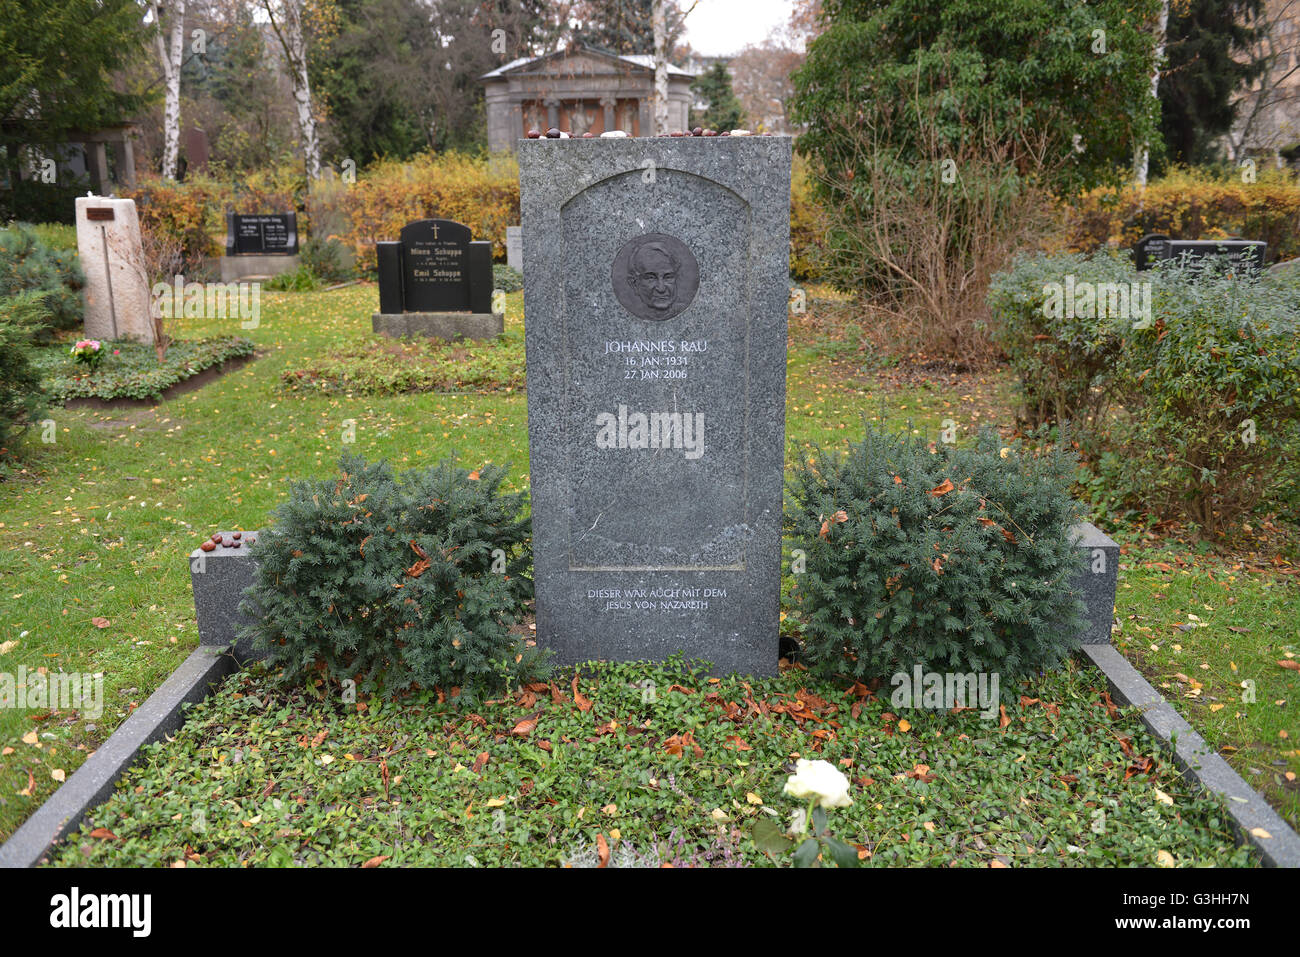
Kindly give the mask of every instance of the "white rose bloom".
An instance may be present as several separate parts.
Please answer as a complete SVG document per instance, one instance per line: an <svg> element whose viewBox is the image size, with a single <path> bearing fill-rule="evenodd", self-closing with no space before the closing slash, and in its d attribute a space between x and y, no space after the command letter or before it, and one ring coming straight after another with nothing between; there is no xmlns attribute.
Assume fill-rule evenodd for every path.
<svg viewBox="0 0 1300 957"><path fill-rule="evenodd" d="M788 777L783 792L798 799L812 798L817 805L828 808L849 807L853 803L848 793L849 781L835 766L824 760L809 761L805 759L798 759L796 766L796 773Z"/></svg>

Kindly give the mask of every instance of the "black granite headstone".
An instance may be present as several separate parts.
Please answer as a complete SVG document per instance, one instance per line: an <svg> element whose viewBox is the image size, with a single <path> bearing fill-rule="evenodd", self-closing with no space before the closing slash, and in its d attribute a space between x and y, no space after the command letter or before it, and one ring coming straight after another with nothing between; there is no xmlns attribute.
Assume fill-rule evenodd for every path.
<svg viewBox="0 0 1300 957"><path fill-rule="evenodd" d="M376 244L381 314L466 312L489 315L492 311L492 243L485 241L472 241L470 228L456 222L440 218L414 221L403 228L398 242L380 242Z"/></svg>
<svg viewBox="0 0 1300 957"><path fill-rule="evenodd" d="M410 223L401 230L404 292L404 310L415 312L469 311L468 250L472 234L468 227L450 220L430 219Z"/></svg>
<svg viewBox="0 0 1300 957"><path fill-rule="evenodd" d="M295 212L280 214L267 214L245 215L227 213L227 227L226 256L250 254L257 255L295 255L299 252Z"/></svg>
<svg viewBox="0 0 1300 957"><path fill-rule="evenodd" d="M1203 268L1211 260L1225 258L1229 260L1232 266L1246 265L1258 270L1263 270L1268 245L1262 241L1233 239L1211 240L1192 240L1172 239L1162 234L1147 234L1134 246L1134 262L1138 271L1150 268L1155 261L1172 260L1183 262L1191 269Z"/></svg>

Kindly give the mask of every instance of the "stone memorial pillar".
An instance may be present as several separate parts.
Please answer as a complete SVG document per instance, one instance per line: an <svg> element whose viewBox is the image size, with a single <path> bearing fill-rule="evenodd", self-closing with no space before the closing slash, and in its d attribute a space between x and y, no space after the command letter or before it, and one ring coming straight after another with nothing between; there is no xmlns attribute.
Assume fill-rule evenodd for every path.
<svg viewBox="0 0 1300 957"><path fill-rule="evenodd" d="M88 196L74 200L79 260L86 277L84 330L87 337L100 340L129 339L147 343L154 341L148 273L143 254L138 216L133 200Z"/></svg>
<svg viewBox="0 0 1300 957"><path fill-rule="evenodd" d="M660 660L677 652L711 661L718 673L774 674L777 669L783 473L791 140L775 137L527 140L518 143L524 245L527 374L537 638L564 665L591 659Z"/></svg>

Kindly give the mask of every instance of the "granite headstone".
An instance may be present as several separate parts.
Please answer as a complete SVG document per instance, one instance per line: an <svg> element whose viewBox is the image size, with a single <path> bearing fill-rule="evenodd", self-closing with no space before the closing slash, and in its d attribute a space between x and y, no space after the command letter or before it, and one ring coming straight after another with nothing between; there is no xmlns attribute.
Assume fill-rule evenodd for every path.
<svg viewBox="0 0 1300 957"><path fill-rule="evenodd" d="M227 225L226 255L292 255L298 252L296 213L244 215L227 212Z"/></svg>
<svg viewBox="0 0 1300 957"><path fill-rule="evenodd" d="M1203 268L1210 260L1227 259L1233 265L1246 265L1257 270L1263 270L1268 245L1264 241L1231 239L1215 240L1194 240L1172 239L1162 234L1147 234L1134 246L1134 262L1138 271L1150 268L1156 261L1173 260L1185 263L1189 269Z"/></svg>
<svg viewBox="0 0 1300 957"><path fill-rule="evenodd" d="M245 215L227 211L227 231L224 254L220 260L221 280L226 283L249 279L261 279L296 270L300 264L296 212Z"/></svg>
<svg viewBox="0 0 1300 957"><path fill-rule="evenodd" d="M473 240L468 226L446 219L428 219L411 222L400 231L398 242L377 242L380 308L371 321L375 332L390 336L424 335L445 338L486 338L500 334L504 328L504 315L493 310L492 243Z"/></svg>
<svg viewBox="0 0 1300 957"><path fill-rule="evenodd" d="M506 230L506 243L507 265L513 269L522 272L523 266L522 241L522 228L518 226L508 226Z"/></svg>
<svg viewBox="0 0 1300 957"><path fill-rule="evenodd" d="M542 139L519 142L525 288L526 346L537 639L562 665L589 660L661 660L678 652L712 662L716 672L771 675L777 667L784 434L791 140L773 137L706 138Z"/></svg>
<svg viewBox="0 0 1300 957"><path fill-rule="evenodd" d="M148 266L144 258L139 221L134 200L83 195L74 201L79 262L86 276L84 325L85 337L100 340L128 339L148 343L155 341L151 316L152 302Z"/></svg>

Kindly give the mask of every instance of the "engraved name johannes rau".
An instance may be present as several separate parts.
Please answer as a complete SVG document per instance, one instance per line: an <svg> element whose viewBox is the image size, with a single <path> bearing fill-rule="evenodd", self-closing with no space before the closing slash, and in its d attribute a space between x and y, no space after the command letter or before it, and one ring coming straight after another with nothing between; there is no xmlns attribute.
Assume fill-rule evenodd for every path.
<svg viewBox="0 0 1300 957"><path fill-rule="evenodd" d="M675 237L660 233L650 233L632 238L621 248L612 265L611 280L617 300L634 316L642 320L663 321L676 317L693 302L699 287L699 267L695 256L685 244Z"/></svg>

